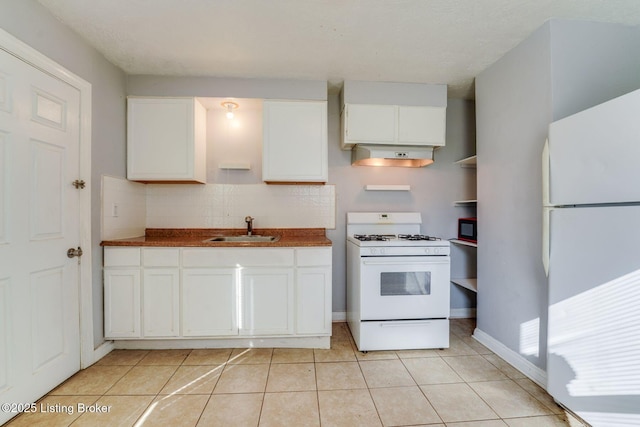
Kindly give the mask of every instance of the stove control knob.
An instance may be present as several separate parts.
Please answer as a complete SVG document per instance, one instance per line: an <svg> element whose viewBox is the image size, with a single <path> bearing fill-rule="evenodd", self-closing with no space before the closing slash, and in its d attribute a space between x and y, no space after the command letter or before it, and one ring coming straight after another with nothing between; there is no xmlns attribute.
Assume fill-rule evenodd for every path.
<svg viewBox="0 0 640 427"><path fill-rule="evenodd" d="M387 253L385 252L387 252L385 248L380 248L380 254L383 255Z"/></svg>
<svg viewBox="0 0 640 427"><path fill-rule="evenodd" d="M377 248L370 248L370 253L373 255L377 254L378 250Z"/></svg>
<svg viewBox="0 0 640 427"><path fill-rule="evenodd" d="M431 255L432 251L431 248L424 248L424 251L426 255Z"/></svg>

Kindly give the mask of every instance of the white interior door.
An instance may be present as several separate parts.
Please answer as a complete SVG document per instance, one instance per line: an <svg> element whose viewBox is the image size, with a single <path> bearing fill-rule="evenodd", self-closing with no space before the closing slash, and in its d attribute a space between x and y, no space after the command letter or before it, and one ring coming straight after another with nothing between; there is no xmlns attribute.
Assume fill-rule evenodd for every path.
<svg viewBox="0 0 640 427"><path fill-rule="evenodd" d="M79 192L71 183L79 177L79 157L80 95L77 89L29 65L0 49L0 402L32 402L78 371L80 366L79 293L79 258L67 258L67 250L79 246ZM0 412L0 424L16 414L9 412Z"/></svg>

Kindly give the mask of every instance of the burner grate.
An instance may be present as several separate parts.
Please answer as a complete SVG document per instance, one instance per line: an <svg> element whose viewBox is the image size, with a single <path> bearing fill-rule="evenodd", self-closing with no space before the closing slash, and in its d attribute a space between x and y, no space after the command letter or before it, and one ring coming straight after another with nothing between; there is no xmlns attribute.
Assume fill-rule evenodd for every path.
<svg viewBox="0 0 640 427"><path fill-rule="evenodd" d="M417 234L418 235L399 234L398 239L406 240L419 241L437 241L442 239L432 236L423 235Z"/></svg>
<svg viewBox="0 0 640 427"><path fill-rule="evenodd" d="M354 234L354 238L361 241L387 241L391 239L397 237L394 235L376 235L378 234L368 235Z"/></svg>

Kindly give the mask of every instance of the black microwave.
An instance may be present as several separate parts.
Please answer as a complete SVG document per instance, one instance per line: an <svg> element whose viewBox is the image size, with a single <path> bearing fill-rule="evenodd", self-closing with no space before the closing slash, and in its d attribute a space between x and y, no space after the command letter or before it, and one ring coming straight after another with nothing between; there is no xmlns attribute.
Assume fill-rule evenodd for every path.
<svg viewBox="0 0 640 427"><path fill-rule="evenodd" d="M458 239L461 240L470 242L477 243L477 217L470 217L468 218L459 218L458 223Z"/></svg>

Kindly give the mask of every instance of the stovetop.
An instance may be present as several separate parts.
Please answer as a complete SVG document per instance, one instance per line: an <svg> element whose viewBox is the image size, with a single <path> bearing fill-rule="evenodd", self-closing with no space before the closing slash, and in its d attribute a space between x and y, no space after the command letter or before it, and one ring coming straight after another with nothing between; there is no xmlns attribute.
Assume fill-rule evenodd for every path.
<svg viewBox="0 0 640 427"><path fill-rule="evenodd" d="M449 241L440 239L436 237L416 234L416 235L391 234L377 235L376 234L368 235L352 234L354 235L347 236L347 240L361 247L440 247L449 246Z"/></svg>
<svg viewBox="0 0 640 427"><path fill-rule="evenodd" d="M416 212L389 212L383 213L363 212L347 213L347 241L361 248L361 252L371 252L375 248L394 247L387 253L402 254L401 248L406 248L406 253L427 253L418 248L444 248L439 251L431 251L440 254L447 252L450 245L448 240L443 240L439 238L422 233L421 227L422 223L421 214ZM383 253L379 249L377 253Z"/></svg>
<svg viewBox="0 0 640 427"><path fill-rule="evenodd" d="M394 240L421 241L438 241L442 239L436 237L418 234L386 234L382 235L378 234L354 234L353 236L356 240L363 241L381 241L379 242Z"/></svg>

